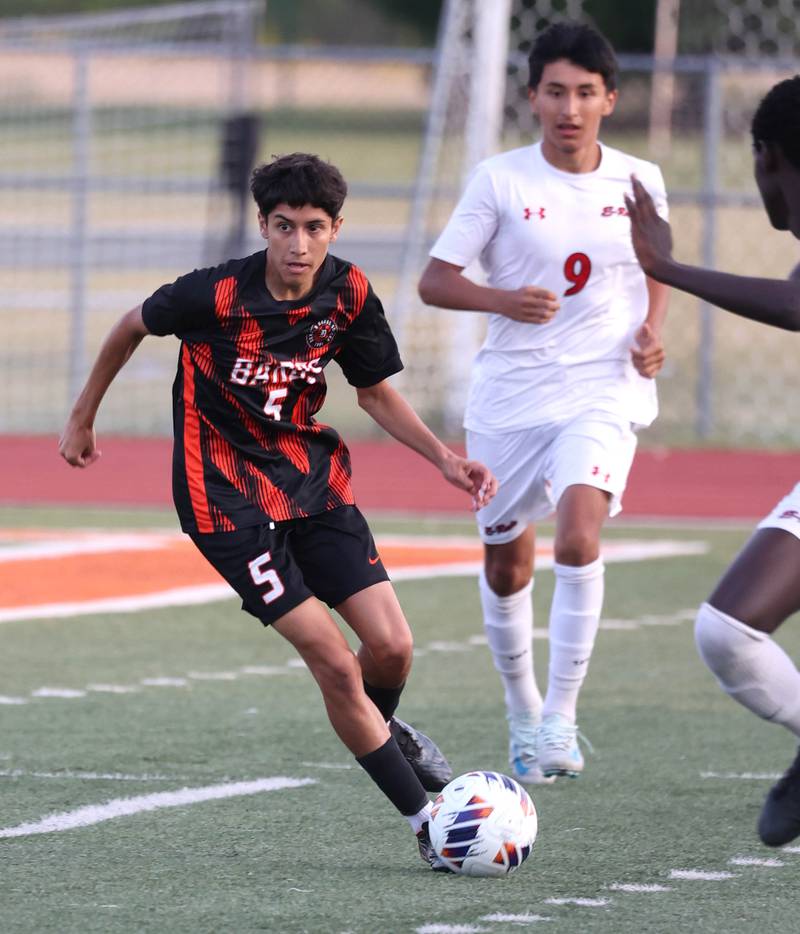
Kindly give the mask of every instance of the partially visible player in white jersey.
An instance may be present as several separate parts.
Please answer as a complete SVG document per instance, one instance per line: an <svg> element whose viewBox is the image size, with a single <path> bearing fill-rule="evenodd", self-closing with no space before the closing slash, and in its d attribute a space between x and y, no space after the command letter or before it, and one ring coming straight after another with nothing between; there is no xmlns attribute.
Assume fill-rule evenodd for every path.
<svg viewBox="0 0 800 934"><path fill-rule="evenodd" d="M633 252L625 196L634 172L649 190L660 213L667 215L664 184L659 167L599 143L601 121L613 111L617 99L615 54L606 39L588 26L559 22L537 37L530 56L529 98L542 130L539 143L490 158L476 168L447 226L435 244L418 288L425 303L451 309L488 312L488 334L474 364L464 423L469 454L489 464L501 484L495 500L477 514L485 558L479 586L487 640L503 682L509 727L509 758L514 777L529 784L548 783L560 775L577 776L585 764L577 741L576 708L598 629L605 585L599 538L606 517L618 513L636 446L636 429L650 424L658 412L654 378L665 360L661 335L668 289L644 276ZM550 655L547 690L543 699L534 677L532 649L535 523L556 511L555 585L549 624ZM462 273L479 259L488 282L479 286Z"/></svg>

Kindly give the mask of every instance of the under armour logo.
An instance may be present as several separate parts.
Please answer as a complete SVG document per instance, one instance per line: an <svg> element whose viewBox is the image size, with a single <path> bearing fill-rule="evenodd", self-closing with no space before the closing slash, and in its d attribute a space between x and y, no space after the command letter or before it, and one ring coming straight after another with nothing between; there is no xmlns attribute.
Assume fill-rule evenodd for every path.
<svg viewBox="0 0 800 934"><path fill-rule="evenodd" d="M545 219L545 207L540 207L536 209L532 209L527 206L524 210L524 219L528 220L535 215L540 219Z"/></svg>

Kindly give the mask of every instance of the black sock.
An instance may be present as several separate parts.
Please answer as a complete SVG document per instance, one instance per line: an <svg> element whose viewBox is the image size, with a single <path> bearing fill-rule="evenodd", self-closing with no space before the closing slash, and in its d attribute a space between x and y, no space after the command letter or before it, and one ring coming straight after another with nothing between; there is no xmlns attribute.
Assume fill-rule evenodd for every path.
<svg viewBox="0 0 800 934"><path fill-rule="evenodd" d="M364 681L364 691L378 709L385 721L389 721L397 708L405 683L395 688L376 687Z"/></svg>
<svg viewBox="0 0 800 934"><path fill-rule="evenodd" d="M359 764L368 774L386 796L403 815L408 816L416 814L425 807L429 799L416 774L403 755L395 739L391 737L383 745L374 751L356 759Z"/></svg>

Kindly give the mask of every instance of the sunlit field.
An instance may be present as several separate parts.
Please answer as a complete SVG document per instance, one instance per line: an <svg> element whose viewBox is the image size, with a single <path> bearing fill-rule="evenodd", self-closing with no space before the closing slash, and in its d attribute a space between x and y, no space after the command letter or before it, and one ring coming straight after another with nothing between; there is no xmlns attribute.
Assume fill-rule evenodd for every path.
<svg viewBox="0 0 800 934"><path fill-rule="evenodd" d="M745 528L645 527L612 523L607 538L607 595L603 623L579 711L579 726L592 745L583 777L532 790L541 825L533 854L514 876L500 880L475 880L431 873L417 856L414 837L332 734L313 682L285 642L239 611L237 600L48 618L1 619L0 776L2 790L0 915L8 932L323 932L327 934L450 934L485 931L503 934L535 927L564 932L743 932L795 929L800 846L771 851L757 841L755 823L763 796L794 755L792 737L745 712L723 695L694 652L692 613L749 532ZM417 658L399 713L435 737L459 773L474 768L506 770L506 734L500 687L483 641L475 579L464 576L397 581L397 590L415 633ZM21 534L61 542L61 556L42 557L35 592L41 594L76 534L175 531L171 513L7 509L0 511L0 558L8 570L20 558ZM379 543L394 536L473 536L469 522L389 521L374 518ZM544 565L536 577L536 669L546 678L547 644L543 638L553 574ZM676 556L614 561L623 545L640 549L669 542ZM778 638L797 657L800 637L790 622Z"/></svg>

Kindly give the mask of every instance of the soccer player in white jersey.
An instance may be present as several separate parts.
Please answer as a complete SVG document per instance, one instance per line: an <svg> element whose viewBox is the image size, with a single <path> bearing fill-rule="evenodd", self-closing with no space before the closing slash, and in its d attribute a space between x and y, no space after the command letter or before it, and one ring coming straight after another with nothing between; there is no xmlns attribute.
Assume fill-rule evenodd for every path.
<svg viewBox="0 0 800 934"><path fill-rule="evenodd" d="M800 740L800 672L796 664L771 636L786 619L800 610L800 482L759 525L697 614L695 636L699 653L722 687L734 699L765 720L781 725ZM800 331L800 264L785 281L735 275L678 264L672 259L670 226L659 219L645 189L634 179L634 202L629 199L634 247L644 269L655 278L745 318L790 331ZM752 122L755 178L771 225L780 230L789 230L800 240L800 74L775 85L759 104ZM791 766L769 793L758 821L758 832L764 844L779 847L800 836L800 750Z"/></svg>
<svg viewBox="0 0 800 934"><path fill-rule="evenodd" d="M605 37L585 25L559 22L537 37L530 56L529 99L542 129L540 142L487 159L476 168L456 209L433 249L418 288L425 303L451 309L488 312L488 334L474 364L464 422L468 451L491 466L500 483L495 501L477 514L485 558L479 588L488 643L504 686L509 732L509 759L514 776L525 783L549 783L559 775L577 776L584 767L577 741L576 708L598 629L605 585L599 533L607 516L618 513L636 445L636 429L650 424L658 412L654 377L663 364L662 328L668 290L644 276L632 248L624 196L634 171L652 194L660 212L666 214L665 186L658 167L599 143L600 122L613 111L617 97L615 56ZM532 649L535 523L556 511L555 583L549 626L550 657L547 690L543 699L534 677ZM478 258L486 272L487 285L478 285L462 273Z"/></svg>

